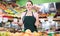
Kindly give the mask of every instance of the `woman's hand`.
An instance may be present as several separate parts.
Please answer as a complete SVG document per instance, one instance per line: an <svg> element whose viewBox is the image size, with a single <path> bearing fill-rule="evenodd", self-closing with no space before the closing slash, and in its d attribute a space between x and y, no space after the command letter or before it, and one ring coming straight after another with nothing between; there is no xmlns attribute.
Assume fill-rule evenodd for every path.
<svg viewBox="0 0 60 36"><path fill-rule="evenodd" d="M35 26L38 27L40 24L39 20L38 13L34 13L34 17L36 18Z"/></svg>
<svg viewBox="0 0 60 36"><path fill-rule="evenodd" d="M35 23L35 25L38 29L38 27L40 24L39 23Z"/></svg>
<svg viewBox="0 0 60 36"><path fill-rule="evenodd" d="M22 26L23 24L22 20L20 20L18 24L18 25Z"/></svg>

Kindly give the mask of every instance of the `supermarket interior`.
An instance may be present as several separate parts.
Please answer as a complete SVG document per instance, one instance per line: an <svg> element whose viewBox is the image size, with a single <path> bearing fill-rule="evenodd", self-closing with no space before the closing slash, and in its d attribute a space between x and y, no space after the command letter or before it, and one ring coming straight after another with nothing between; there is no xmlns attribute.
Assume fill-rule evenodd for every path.
<svg viewBox="0 0 60 36"><path fill-rule="evenodd" d="M0 36L60 36L60 0L0 0Z"/></svg>

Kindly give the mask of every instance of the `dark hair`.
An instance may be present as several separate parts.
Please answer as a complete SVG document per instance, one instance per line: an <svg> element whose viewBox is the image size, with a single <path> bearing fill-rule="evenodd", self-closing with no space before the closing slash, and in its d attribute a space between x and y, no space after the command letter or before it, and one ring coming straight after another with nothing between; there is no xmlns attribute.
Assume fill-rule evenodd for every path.
<svg viewBox="0 0 60 36"><path fill-rule="evenodd" d="M33 6L33 2L30 0L26 1L28 2L32 2L31 3Z"/></svg>

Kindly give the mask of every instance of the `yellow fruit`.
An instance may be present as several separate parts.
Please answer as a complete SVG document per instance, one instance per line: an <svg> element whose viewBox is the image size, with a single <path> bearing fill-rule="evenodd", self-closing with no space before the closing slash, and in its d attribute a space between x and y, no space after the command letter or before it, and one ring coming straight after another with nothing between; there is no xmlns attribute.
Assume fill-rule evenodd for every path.
<svg viewBox="0 0 60 36"><path fill-rule="evenodd" d="M32 33L31 30L28 29L24 32L30 34Z"/></svg>

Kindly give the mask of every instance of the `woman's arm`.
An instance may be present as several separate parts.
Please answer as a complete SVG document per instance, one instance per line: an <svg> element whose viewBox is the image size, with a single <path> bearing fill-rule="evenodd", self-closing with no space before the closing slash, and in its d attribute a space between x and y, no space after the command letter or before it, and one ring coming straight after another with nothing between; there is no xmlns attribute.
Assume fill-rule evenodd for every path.
<svg viewBox="0 0 60 36"><path fill-rule="evenodd" d="M21 15L21 18L19 22L22 26L23 24L23 20L22 19L24 16L25 12L24 11Z"/></svg>
<svg viewBox="0 0 60 36"><path fill-rule="evenodd" d="M37 28L39 24L40 25L38 14L37 12L35 13L34 14L34 15L36 19L35 25Z"/></svg>

